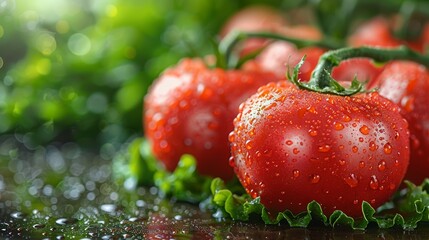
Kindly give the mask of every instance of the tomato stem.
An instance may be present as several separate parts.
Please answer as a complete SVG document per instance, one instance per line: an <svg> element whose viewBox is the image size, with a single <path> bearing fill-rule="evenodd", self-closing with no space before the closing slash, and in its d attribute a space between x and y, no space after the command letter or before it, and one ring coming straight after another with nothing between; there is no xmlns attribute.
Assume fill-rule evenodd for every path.
<svg viewBox="0 0 429 240"><path fill-rule="evenodd" d="M219 47L219 51L221 55L224 59L218 61L217 66L223 68L229 68L227 69L235 68L240 65L240 60L237 56L233 56L234 51L233 51L237 44L242 41L251 38L259 38L273 40L277 40L286 41L295 44L299 48L310 46L316 46L328 49L336 49L344 46L340 43L331 39L317 40L308 40L290 37L275 33L269 32L254 32L232 31L220 42Z"/></svg>
<svg viewBox="0 0 429 240"><path fill-rule="evenodd" d="M295 72L298 72L301 63L296 66L295 69L294 74L290 79L299 87L305 89L318 92L346 96L355 94L362 91L362 83L354 79L350 87L346 88L342 86L332 78L331 74L334 67L338 66L342 61L353 58L369 58L377 62L384 63L393 60L407 60L416 62L429 68L429 57L418 53L405 46L401 46L396 48L359 47L355 48L343 48L326 52L320 58L312 74L310 81L307 83L301 82L297 79L297 75Z"/></svg>

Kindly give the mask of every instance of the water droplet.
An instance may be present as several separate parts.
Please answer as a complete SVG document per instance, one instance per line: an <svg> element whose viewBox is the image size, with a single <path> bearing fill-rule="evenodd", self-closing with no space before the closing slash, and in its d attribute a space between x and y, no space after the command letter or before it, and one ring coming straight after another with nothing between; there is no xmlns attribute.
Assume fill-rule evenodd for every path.
<svg viewBox="0 0 429 240"><path fill-rule="evenodd" d="M355 205L359 203L359 199L358 201L357 199L353 201L353 205L354 203Z"/></svg>
<svg viewBox="0 0 429 240"><path fill-rule="evenodd" d="M41 229L45 227L47 225L43 224L35 224L34 223L33 228L37 229Z"/></svg>
<svg viewBox="0 0 429 240"><path fill-rule="evenodd" d="M352 120L351 119L350 116L346 115L344 115L342 119L344 122L348 122Z"/></svg>
<svg viewBox="0 0 429 240"><path fill-rule="evenodd" d="M359 137L359 142L363 142L364 140L364 138L363 137Z"/></svg>
<svg viewBox="0 0 429 240"><path fill-rule="evenodd" d="M18 219L22 219L26 217L26 214L21 212L14 212L9 215L13 218Z"/></svg>
<svg viewBox="0 0 429 240"><path fill-rule="evenodd" d="M105 212L110 213L114 213L116 210L116 205L112 204L104 204L100 206L100 209Z"/></svg>
<svg viewBox="0 0 429 240"><path fill-rule="evenodd" d="M366 125L363 125L359 130L362 134L367 135L369 134L370 130Z"/></svg>
<svg viewBox="0 0 429 240"><path fill-rule="evenodd" d="M386 162L383 160L381 160L378 165L379 172L380 171L384 171L386 168Z"/></svg>
<svg viewBox="0 0 429 240"><path fill-rule="evenodd" d="M310 179L311 183L315 184L319 182L320 180L320 175L316 174L312 174L314 175L311 175Z"/></svg>
<svg viewBox="0 0 429 240"><path fill-rule="evenodd" d="M375 151L377 148L377 146L374 141L371 141L369 144L369 148L371 151Z"/></svg>
<svg viewBox="0 0 429 240"><path fill-rule="evenodd" d="M228 136L228 140L231 142L234 142L235 140L235 134L232 130L232 132L230 132Z"/></svg>
<svg viewBox="0 0 429 240"><path fill-rule="evenodd" d="M358 147L357 146L353 146L352 148L352 152L355 153L359 152L358 151Z"/></svg>
<svg viewBox="0 0 429 240"><path fill-rule="evenodd" d="M300 171L298 170L293 170L293 176L294 178L298 178L300 174Z"/></svg>
<svg viewBox="0 0 429 240"><path fill-rule="evenodd" d="M298 154L300 152L298 148L294 148L293 151L294 154Z"/></svg>
<svg viewBox="0 0 429 240"><path fill-rule="evenodd" d="M291 140L287 140L286 143L288 145L292 145L293 143L293 141Z"/></svg>
<svg viewBox="0 0 429 240"><path fill-rule="evenodd" d="M74 224L78 222L78 219L72 218L60 218L55 221L57 223L55 224L62 225L67 225Z"/></svg>
<svg viewBox="0 0 429 240"><path fill-rule="evenodd" d="M247 150L253 149L252 148L252 144L254 143L250 140L248 140L245 142L245 146Z"/></svg>
<svg viewBox="0 0 429 240"><path fill-rule="evenodd" d="M366 167L365 166L365 162L364 161L360 161L359 163L359 167L362 168Z"/></svg>
<svg viewBox="0 0 429 240"><path fill-rule="evenodd" d="M356 174L350 174L348 177L344 178L344 181L352 188L357 187L358 183L358 180L356 176L354 175Z"/></svg>
<svg viewBox="0 0 429 240"><path fill-rule="evenodd" d="M334 125L334 129L338 131L344 129L344 125L343 124L339 122L335 122Z"/></svg>
<svg viewBox="0 0 429 240"><path fill-rule="evenodd" d="M390 143L386 143L384 146L384 152L387 154L391 154L392 150L392 147Z"/></svg>
<svg viewBox="0 0 429 240"><path fill-rule="evenodd" d="M340 165L343 166L347 163L346 162L344 159L340 159L339 162Z"/></svg>
<svg viewBox="0 0 429 240"><path fill-rule="evenodd" d="M318 149L319 152L328 152L331 148L331 146L329 145L322 145L324 146L319 146Z"/></svg>
<svg viewBox="0 0 429 240"><path fill-rule="evenodd" d="M312 129L311 129L307 132L309 132L310 136L317 136L318 132L316 130Z"/></svg>
<svg viewBox="0 0 429 240"><path fill-rule="evenodd" d="M370 181L369 185L371 189L376 190L377 190L379 186L378 181L378 180L375 175L372 175L370 179Z"/></svg>
<svg viewBox="0 0 429 240"><path fill-rule="evenodd" d="M373 199L369 202L374 205L376 202L376 201L377 200Z"/></svg>
<svg viewBox="0 0 429 240"><path fill-rule="evenodd" d="M235 166L235 161L233 156L232 155L229 159L229 165L233 168L235 168L236 164Z"/></svg>

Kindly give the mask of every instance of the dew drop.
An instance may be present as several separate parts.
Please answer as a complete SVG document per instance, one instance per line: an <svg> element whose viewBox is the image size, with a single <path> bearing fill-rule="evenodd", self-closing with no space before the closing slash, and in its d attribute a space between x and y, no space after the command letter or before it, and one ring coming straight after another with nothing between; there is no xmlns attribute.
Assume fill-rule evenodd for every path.
<svg viewBox="0 0 429 240"><path fill-rule="evenodd" d="M375 201L377 200L373 199L369 202L373 205L377 202Z"/></svg>
<svg viewBox="0 0 429 240"><path fill-rule="evenodd" d="M369 185L371 189L376 190L378 189L379 185L378 180L375 175L372 175L370 179L370 181Z"/></svg>
<svg viewBox="0 0 429 240"><path fill-rule="evenodd" d="M254 143L250 140L248 140L245 142L245 146L247 150L253 149L252 148L252 144Z"/></svg>
<svg viewBox="0 0 429 240"><path fill-rule="evenodd" d="M344 181L352 188L357 187L358 183L358 180L356 176L354 175L356 174L350 174L348 177L344 178Z"/></svg>
<svg viewBox="0 0 429 240"><path fill-rule="evenodd" d="M353 201L353 205L354 203L355 205L359 203L359 199L358 201L357 199Z"/></svg>
<svg viewBox="0 0 429 240"><path fill-rule="evenodd" d="M74 224L78 222L78 220L74 218L60 218L56 220L56 222L55 220L56 224L61 225L67 225Z"/></svg>
<svg viewBox="0 0 429 240"><path fill-rule="evenodd" d="M343 121L347 122L351 121L351 120L350 116L346 115L344 115L342 119Z"/></svg>
<svg viewBox="0 0 429 240"><path fill-rule="evenodd" d="M386 162L383 160L381 160L378 165L378 170L380 171L384 171L386 168Z"/></svg>
<svg viewBox="0 0 429 240"><path fill-rule="evenodd" d="M344 129L344 125L343 124L339 122L335 122L334 125L334 129L338 131Z"/></svg>
<svg viewBox="0 0 429 240"><path fill-rule="evenodd" d="M314 175L311 175L310 179L311 183L315 184L319 182L320 180L320 175L316 174L312 174Z"/></svg>
<svg viewBox="0 0 429 240"><path fill-rule="evenodd" d="M298 178L300 175L300 171L295 169L294 171L293 169L293 176L294 178Z"/></svg>
<svg viewBox="0 0 429 240"><path fill-rule="evenodd" d="M236 164L235 166L235 161L233 156L232 155L229 159L229 165L233 168L235 168Z"/></svg>
<svg viewBox="0 0 429 240"><path fill-rule="evenodd" d="M363 125L359 130L362 134L367 135L369 134L370 130L366 125Z"/></svg>
<svg viewBox="0 0 429 240"><path fill-rule="evenodd" d="M339 162L340 165L343 166L347 163L346 162L344 159L340 159Z"/></svg>
<svg viewBox="0 0 429 240"><path fill-rule="evenodd" d="M320 146L318 147L318 151L321 152L328 152L331 148L331 146L326 144L327 145Z"/></svg>
<svg viewBox="0 0 429 240"><path fill-rule="evenodd" d="M359 152L358 151L358 147L357 146L353 146L352 148L352 152L355 153Z"/></svg>
<svg viewBox="0 0 429 240"><path fill-rule="evenodd" d="M362 168L366 167L365 166L365 162L364 161L360 161L359 163L359 167Z"/></svg>
<svg viewBox="0 0 429 240"><path fill-rule="evenodd" d="M317 130L311 129L308 131L311 137L312 136L314 136L312 137L317 136L318 132L316 131Z"/></svg>
<svg viewBox="0 0 429 240"><path fill-rule="evenodd" d="M293 141L291 140L287 140L286 143L288 145L292 145L293 143Z"/></svg>
<svg viewBox="0 0 429 240"><path fill-rule="evenodd" d="M293 151L294 154L298 154L300 152L298 148L294 148Z"/></svg>
<svg viewBox="0 0 429 240"><path fill-rule="evenodd" d="M390 143L386 143L384 146L384 152L387 154L391 154L392 150L392 147Z"/></svg>
<svg viewBox="0 0 429 240"><path fill-rule="evenodd" d="M375 151L377 148L377 146L374 141L371 141L369 144L369 148L371 151Z"/></svg>

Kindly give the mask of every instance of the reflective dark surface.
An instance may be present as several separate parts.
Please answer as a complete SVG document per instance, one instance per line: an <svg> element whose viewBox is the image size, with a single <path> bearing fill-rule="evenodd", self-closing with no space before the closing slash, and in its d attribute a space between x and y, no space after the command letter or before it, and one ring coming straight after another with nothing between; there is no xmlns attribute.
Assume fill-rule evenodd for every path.
<svg viewBox="0 0 429 240"><path fill-rule="evenodd" d="M283 224L272 226L266 225L256 220L247 223L213 218L211 210L202 210L197 206L160 198L156 188L135 187L135 182L129 181L118 184L112 173L112 157L118 149L112 145L106 144L99 153L91 153L72 143L57 145L53 144L45 147L27 147L20 136L8 136L0 138L0 237L7 239L179 239L429 239L429 226L420 225L418 229L411 231L396 229L383 230L372 227L364 231L356 231L338 228L334 229L315 224L307 229L291 228Z"/></svg>

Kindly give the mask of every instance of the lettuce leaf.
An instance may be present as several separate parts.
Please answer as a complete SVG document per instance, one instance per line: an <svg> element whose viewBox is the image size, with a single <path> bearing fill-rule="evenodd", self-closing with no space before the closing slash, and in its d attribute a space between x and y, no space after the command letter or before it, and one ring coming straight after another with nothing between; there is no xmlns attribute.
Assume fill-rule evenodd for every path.
<svg viewBox="0 0 429 240"><path fill-rule="evenodd" d="M310 202L307 206L307 211L295 215L288 210L275 214L270 214L264 206L260 202L260 198L251 199L249 195L245 194L239 195L235 194L226 187L224 182L221 179L217 178L211 182L211 189L213 202L223 214L216 213L216 216L228 216L235 220L243 221L247 221L254 216L259 217L266 224L277 224L281 222L285 222L292 227L307 227L312 223L318 222L326 226L335 227L343 226L361 230L365 229L372 223L381 228L385 228L400 227L404 229L413 229L417 227L419 222L427 222L429 219L429 180L424 181L419 187L409 182L406 182L407 187L399 197L396 197L395 202L389 202L382 206L376 210L367 202L362 202L362 208L363 218L355 219L339 210L334 211L330 216L326 216L323 212L320 204L315 201Z"/></svg>
<svg viewBox="0 0 429 240"><path fill-rule="evenodd" d="M259 198L252 199L245 191L237 179L226 183L220 178L212 178L199 175L196 170L196 161L192 155L183 155L177 167L174 172L167 172L151 153L148 142L143 138L138 138L125 146L127 147L114 158L113 168L114 176L124 182L132 179L136 184L153 187L157 187L161 196L200 205L213 210L215 218L229 218L239 221L246 221L258 219L266 224L273 224L286 223L292 227L307 227L314 223L334 228L341 227L363 230L371 226L376 226L383 229L397 227L404 229L416 229L420 223L429 222L429 179L425 180L419 187L410 182L405 181L406 188L400 191L388 202L376 210L367 202L362 202L362 209L363 217L355 219L349 216L340 210L336 210L329 216L324 214L320 205L315 201L308 203L307 210L298 214L294 214L288 210L278 213L270 213L260 202Z"/></svg>

